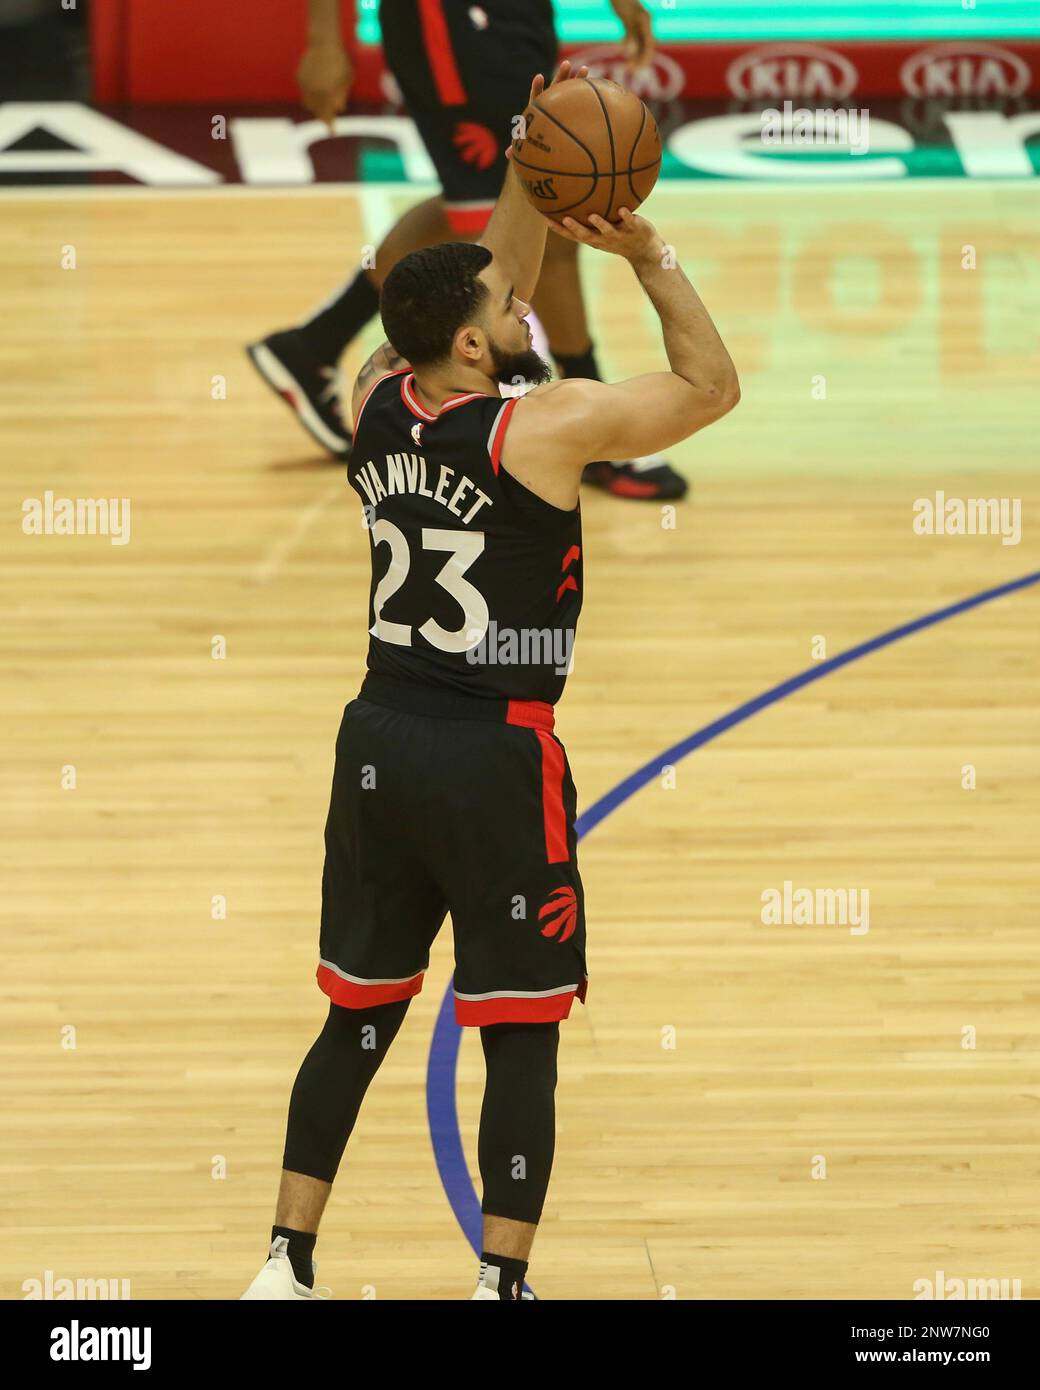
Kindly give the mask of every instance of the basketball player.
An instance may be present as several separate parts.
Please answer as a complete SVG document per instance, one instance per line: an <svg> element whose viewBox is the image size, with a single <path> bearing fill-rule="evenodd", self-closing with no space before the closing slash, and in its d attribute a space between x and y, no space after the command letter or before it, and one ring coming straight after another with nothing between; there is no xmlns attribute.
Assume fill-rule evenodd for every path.
<svg viewBox="0 0 1040 1390"><path fill-rule="evenodd" d="M320 1218L366 1091L423 982L431 944L449 910L454 930L456 1021L479 1029L487 1068L478 1144L484 1235L476 1299L519 1300L548 1185L554 1150L559 1023L587 990L584 901L576 859L576 795L563 746L554 734L553 706L562 692L584 589L578 485L589 457L625 458L674 445L732 410L740 396L734 366L698 296L649 221L622 209L617 227L597 217L589 228L566 218L561 236L626 258L660 318L669 368L610 385L582 378L557 379L533 350L526 320L542 261L546 229L511 168L482 241L431 246L403 257L383 282L380 312L388 340L361 369L353 393L356 429L348 476L362 503L371 543L368 672L340 727L327 826L318 981L331 1002L323 1030L303 1062L292 1091L279 1197L267 1263L243 1297L250 1299L314 1298L312 1255ZM498 385L519 376L542 383L523 397L502 400ZM526 1176L515 1179L515 1156L524 1155Z"/></svg>
<svg viewBox="0 0 1040 1390"><path fill-rule="evenodd" d="M439 175L443 192L405 212L377 250L373 270L362 269L302 326L275 333L248 348L253 364L316 440L334 455L347 456L352 436L343 419L336 365L342 353L378 310L379 288L393 264L411 250L454 239L476 239L486 224L506 171L504 149L512 137L512 120L523 110L532 73L552 71L557 47L550 0L380 0L384 56ZM600 379L578 273L577 242L552 238L533 306L544 327L560 375ZM306 107L329 124L345 105L352 74L341 36L338 0L310 0L310 37L298 74ZM682 498L687 481L657 454L620 461L596 460L586 466L585 481L621 497L650 500ZM610 0L626 30L626 50L634 66L645 63L654 51L650 17L640 0Z"/></svg>

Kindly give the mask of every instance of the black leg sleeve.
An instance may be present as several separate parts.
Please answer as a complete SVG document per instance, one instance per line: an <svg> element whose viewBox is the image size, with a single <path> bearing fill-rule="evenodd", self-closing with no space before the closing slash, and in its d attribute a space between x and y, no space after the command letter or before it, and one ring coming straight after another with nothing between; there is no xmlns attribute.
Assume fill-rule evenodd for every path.
<svg viewBox="0 0 1040 1390"><path fill-rule="evenodd" d="M539 1222L547 1191L555 1147L555 1090L557 1078L558 1023L530 1024L492 1024L480 1028L487 1074L479 1131L478 1159L483 1185L482 1213L530 1223Z"/></svg>
<svg viewBox="0 0 1040 1390"><path fill-rule="evenodd" d="M291 1095L282 1168L332 1183L366 1092L401 1025L410 1001L406 999L355 1011L332 1003L324 1028L301 1065Z"/></svg>

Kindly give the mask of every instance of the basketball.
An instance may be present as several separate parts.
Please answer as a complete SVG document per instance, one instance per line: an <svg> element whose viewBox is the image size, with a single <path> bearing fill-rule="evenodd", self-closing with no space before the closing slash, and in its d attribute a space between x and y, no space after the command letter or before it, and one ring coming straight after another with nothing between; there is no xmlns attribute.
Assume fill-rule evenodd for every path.
<svg viewBox="0 0 1040 1390"><path fill-rule="evenodd" d="M545 89L524 112L523 138L514 139L512 156L528 199L537 209L558 221L564 214L584 223L594 213L616 223L620 206L635 210L653 190L661 167L661 143L657 124L644 103L632 92L611 81L599 78L568 80Z"/></svg>

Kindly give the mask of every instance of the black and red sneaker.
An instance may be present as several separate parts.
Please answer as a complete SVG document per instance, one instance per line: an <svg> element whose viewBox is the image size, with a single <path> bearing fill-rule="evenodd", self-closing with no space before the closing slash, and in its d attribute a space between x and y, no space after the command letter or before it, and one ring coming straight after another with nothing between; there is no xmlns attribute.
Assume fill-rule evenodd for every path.
<svg viewBox="0 0 1040 1390"><path fill-rule="evenodd" d="M341 460L349 457L353 436L343 417L340 374L334 365L320 362L308 350L300 330L291 329L276 333L247 347L247 353L260 375L289 406L308 433L331 454Z"/></svg>
<svg viewBox="0 0 1040 1390"><path fill-rule="evenodd" d="M657 454L621 462L597 461L586 464L582 479L584 483L600 488L615 496L635 500L677 500L685 497L689 486L686 480L674 470L663 456Z"/></svg>

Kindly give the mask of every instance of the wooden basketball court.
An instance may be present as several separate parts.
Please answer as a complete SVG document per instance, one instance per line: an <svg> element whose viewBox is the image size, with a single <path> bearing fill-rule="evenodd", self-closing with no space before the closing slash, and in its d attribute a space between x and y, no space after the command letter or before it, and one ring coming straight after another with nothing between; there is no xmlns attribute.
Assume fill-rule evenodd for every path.
<svg viewBox="0 0 1040 1390"><path fill-rule="evenodd" d="M0 343L5 687L3 975L5 1298L36 1277L130 1279L134 1299L236 1299L266 1255L290 1085L327 1009L314 983L322 846L336 726L363 672L369 548L354 495L252 373L241 345L297 318L341 282L415 189L163 194L137 189L8 194L0 230L0 278L9 319ZM591 830L581 848L589 911L589 999L562 1027L556 1165L528 1278L542 1299L913 1298L918 1279L1010 1278L1035 1298L1040 1274L1035 1212L1040 1072L1037 1001L1040 812L1040 584L1031 584L893 640L733 724L642 788ZM675 515L589 493L583 501L587 592L573 675L557 716L584 808L693 732L840 652L1039 569L1036 381L1040 311L1040 195L1034 187L920 181L897 187L662 185L647 206L710 306L742 374L743 402L734 414L674 452L695 488ZM432 1031L452 966L447 925L420 994L363 1109L318 1241L319 1278L341 1299L468 1298L476 1263L438 1179L424 1094ZM651 314L625 264L587 254L582 262L603 365L615 377L664 363ZM23 502L53 496L131 499L131 540L22 533ZM793 887L869 890L869 927L763 924L763 893ZM915 500L1019 498L1022 536L915 534ZM456 1096L472 1176L483 1065L476 1034L462 1039Z"/></svg>

